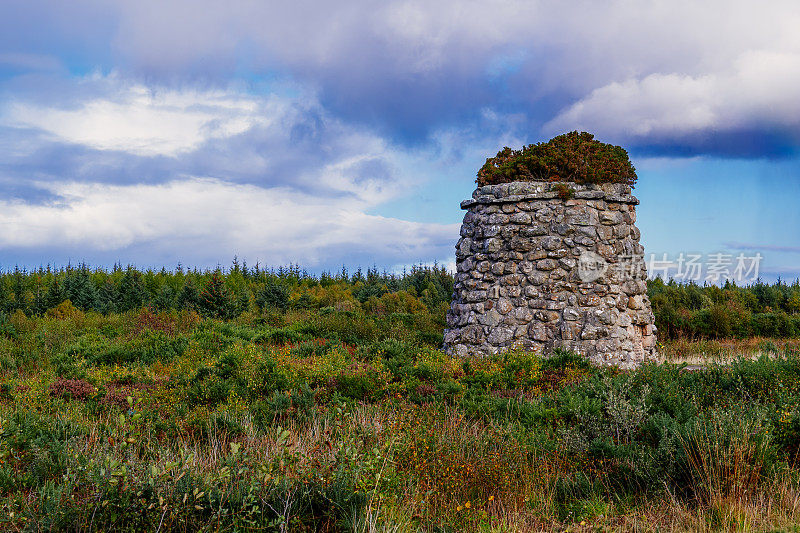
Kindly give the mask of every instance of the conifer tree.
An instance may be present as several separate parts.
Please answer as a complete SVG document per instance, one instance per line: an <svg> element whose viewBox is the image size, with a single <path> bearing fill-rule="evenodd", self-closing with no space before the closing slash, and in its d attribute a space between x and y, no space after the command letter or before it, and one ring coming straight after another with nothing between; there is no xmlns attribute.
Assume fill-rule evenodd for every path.
<svg viewBox="0 0 800 533"><path fill-rule="evenodd" d="M168 310L174 308L176 304L176 292L169 283L164 283L153 300L153 304L157 309L164 310Z"/></svg>
<svg viewBox="0 0 800 533"><path fill-rule="evenodd" d="M5 282L5 277L0 274L0 314L10 310L11 305L10 298L10 291L7 286Z"/></svg>
<svg viewBox="0 0 800 533"><path fill-rule="evenodd" d="M288 306L290 293L288 288L283 284L273 280L269 280L266 284L259 292L256 298L256 304L263 310L269 309L286 310Z"/></svg>
<svg viewBox="0 0 800 533"><path fill-rule="evenodd" d="M200 308L200 293L193 281L192 278L187 278L177 298L177 308L198 311Z"/></svg>
<svg viewBox="0 0 800 533"><path fill-rule="evenodd" d="M128 268L120 280L117 290L118 300L117 308L122 312L141 308L147 299L148 293L142 280L142 276L138 271Z"/></svg>
<svg viewBox="0 0 800 533"><path fill-rule="evenodd" d="M117 312L118 307L118 294L117 289L112 279L109 276L105 281L101 287L98 296L99 310L103 313Z"/></svg>
<svg viewBox="0 0 800 533"><path fill-rule="evenodd" d="M55 307L62 303L65 299L62 287L57 276L53 276L53 278L44 297L44 304L46 309L50 309Z"/></svg>
<svg viewBox="0 0 800 533"><path fill-rule="evenodd" d="M211 278L200 295L200 308L204 315L225 319L234 318L236 305L219 272L218 271L213 273Z"/></svg>
<svg viewBox="0 0 800 533"><path fill-rule="evenodd" d="M63 283L63 290L65 298L70 300L75 307L84 311L93 310L99 310L100 304L98 291L88 272L85 268L68 270Z"/></svg>
<svg viewBox="0 0 800 533"><path fill-rule="evenodd" d="M31 310L35 315L40 316L48 309L46 305L46 291L41 276L41 268L40 271L36 276L36 286L33 292L33 301L31 305Z"/></svg>
<svg viewBox="0 0 800 533"><path fill-rule="evenodd" d="M26 271L15 268L11 278L12 285L13 299L11 302L11 310L20 310L24 312L28 312L27 291L27 281L28 276Z"/></svg>

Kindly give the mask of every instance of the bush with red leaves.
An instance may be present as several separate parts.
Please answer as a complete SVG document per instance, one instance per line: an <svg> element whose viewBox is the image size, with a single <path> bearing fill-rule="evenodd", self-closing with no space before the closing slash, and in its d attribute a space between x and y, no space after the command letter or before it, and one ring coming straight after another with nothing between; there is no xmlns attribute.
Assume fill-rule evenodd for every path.
<svg viewBox="0 0 800 533"><path fill-rule="evenodd" d="M518 181L566 181L580 184L589 183L622 183L633 186L637 180L637 176L626 151L621 147L596 141L591 133L573 131L556 137L545 143L531 144L517 151L505 146L494 158L489 158L478 172L476 181L480 186Z"/></svg>
<svg viewBox="0 0 800 533"><path fill-rule="evenodd" d="M114 406L123 409L127 409L131 406L128 402L128 397L135 398L133 391L123 388L118 389L110 389L106 394L101 401L101 404L105 406Z"/></svg>
<svg viewBox="0 0 800 533"><path fill-rule="evenodd" d="M96 388L85 380L79 379L66 379L59 377L49 386L49 391L51 396L69 399L84 401L92 397L96 392Z"/></svg>
<svg viewBox="0 0 800 533"><path fill-rule="evenodd" d="M135 318L133 331L138 334L145 333L151 331L160 331L171 337L175 335L177 327L177 321L174 316L170 316L165 313L155 313L152 308L146 307L141 309Z"/></svg>
<svg viewBox="0 0 800 533"><path fill-rule="evenodd" d="M131 397L135 403L141 395L142 391L150 390L156 387L156 384L144 383L130 383L110 382L105 384L106 390L107 391L101 402L102 405L120 407L118 408L126 409L130 407L127 397Z"/></svg>

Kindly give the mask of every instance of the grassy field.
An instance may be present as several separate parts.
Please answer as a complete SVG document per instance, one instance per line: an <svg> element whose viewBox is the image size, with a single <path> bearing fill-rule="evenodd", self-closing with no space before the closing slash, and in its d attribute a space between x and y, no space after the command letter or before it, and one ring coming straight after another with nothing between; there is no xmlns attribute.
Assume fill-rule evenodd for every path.
<svg viewBox="0 0 800 533"><path fill-rule="evenodd" d="M800 339L776 339L753 337L744 339L700 340L678 339L661 343L659 354L663 362L678 364L684 363L695 366L707 366L717 364L726 365L741 359L756 360L763 356L770 357L780 356L785 354L800 353Z"/></svg>
<svg viewBox="0 0 800 533"><path fill-rule="evenodd" d="M0 324L0 529L14 531L403 531L672 530L787 529L800 520L797 456L800 446L800 360L796 341L674 342L661 347L669 362L701 358L707 369L688 372L678 364L649 365L631 372L591 367L573 354L559 353L547 360L519 351L488 359L449 359L435 348L443 325L437 313L375 313L336 309L245 312L231 320L204 318L190 311L140 309L121 313L85 313L65 303L34 319L18 311Z"/></svg>

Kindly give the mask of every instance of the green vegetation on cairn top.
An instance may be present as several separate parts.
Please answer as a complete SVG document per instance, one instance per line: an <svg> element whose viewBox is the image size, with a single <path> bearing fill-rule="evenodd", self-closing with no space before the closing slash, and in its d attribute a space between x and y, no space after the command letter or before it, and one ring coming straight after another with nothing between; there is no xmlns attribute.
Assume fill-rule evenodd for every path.
<svg viewBox="0 0 800 533"><path fill-rule="evenodd" d="M632 186L636 184L637 176L626 151L621 147L596 141L591 133L573 131L556 137L545 143L530 144L517 151L505 146L494 158L488 158L477 174L477 182L479 186L521 181L565 181L582 184L622 183Z"/></svg>

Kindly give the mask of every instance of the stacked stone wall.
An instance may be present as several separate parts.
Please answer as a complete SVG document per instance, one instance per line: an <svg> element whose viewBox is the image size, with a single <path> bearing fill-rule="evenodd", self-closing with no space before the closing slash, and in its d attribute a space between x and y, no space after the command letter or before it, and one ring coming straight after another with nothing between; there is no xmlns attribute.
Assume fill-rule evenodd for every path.
<svg viewBox="0 0 800 533"><path fill-rule="evenodd" d="M639 231L635 225L637 200L625 184L579 185L572 183L516 182L479 187L462 206L466 211L456 252L457 266L453 300L447 316L444 344L446 352L457 355L495 353L516 347L548 353L557 348L579 352L595 363L632 367L657 357L654 318L646 292L646 271Z"/></svg>

